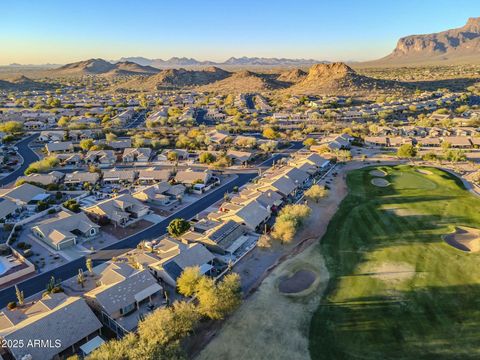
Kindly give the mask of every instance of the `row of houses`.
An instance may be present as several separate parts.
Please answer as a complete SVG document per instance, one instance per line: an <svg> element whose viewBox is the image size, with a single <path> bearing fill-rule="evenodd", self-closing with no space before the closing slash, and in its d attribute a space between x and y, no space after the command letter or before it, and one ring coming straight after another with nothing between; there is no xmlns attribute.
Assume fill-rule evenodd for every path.
<svg viewBox="0 0 480 360"><path fill-rule="evenodd" d="M480 147L480 137L454 136L430 137L421 138L405 137L395 137L377 136L375 137L365 137L364 140L365 144L370 146L393 147L397 147L406 144L417 145L421 147L439 147L446 143L453 148L472 149Z"/></svg>

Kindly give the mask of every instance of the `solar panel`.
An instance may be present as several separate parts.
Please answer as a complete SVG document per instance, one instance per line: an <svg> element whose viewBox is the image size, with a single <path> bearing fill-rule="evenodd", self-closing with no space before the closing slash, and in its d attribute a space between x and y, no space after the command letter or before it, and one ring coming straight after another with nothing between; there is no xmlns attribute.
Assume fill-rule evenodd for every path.
<svg viewBox="0 0 480 360"><path fill-rule="evenodd" d="M235 222L230 220L210 235L210 239L216 242L228 235L236 229L239 225L239 224Z"/></svg>

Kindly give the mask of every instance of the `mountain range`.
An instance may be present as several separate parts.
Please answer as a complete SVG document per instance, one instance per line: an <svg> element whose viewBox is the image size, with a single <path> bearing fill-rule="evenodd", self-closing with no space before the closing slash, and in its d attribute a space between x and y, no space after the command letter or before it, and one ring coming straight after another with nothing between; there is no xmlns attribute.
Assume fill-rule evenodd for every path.
<svg viewBox="0 0 480 360"><path fill-rule="evenodd" d="M165 69L157 74L146 77L137 77L114 86L117 91L147 91L193 89L206 92L215 92L228 94L243 93L257 93L278 90L293 94L340 95L362 96L393 91L407 91L408 87L401 83L393 81L379 80L358 74L350 67L343 63L332 63L328 64L313 64L306 73L298 68L275 73L261 73L245 70L231 72L212 66L200 70L192 69Z"/></svg>
<svg viewBox="0 0 480 360"><path fill-rule="evenodd" d="M378 65L406 65L472 63L480 63L480 17L475 18L469 18L466 24L462 27L448 30L436 33L417 35L411 35L399 39L396 47L391 54L378 60L365 63L363 64Z"/></svg>
<svg viewBox="0 0 480 360"><path fill-rule="evenodd" d="M136 63L143 66L150 66L158 68L190 67L195 66L268 66L272 67L281 66L306 66L318 63L326 63L326 61L320 61L312 59L299 59L277 58L251 57L239 57L241 58L232 57L223 62L205 61L200 61L193 58L179 57L173 57L167 60L157 59L150 59L143 57L122 57L118 62L128 61Z"/></svg>

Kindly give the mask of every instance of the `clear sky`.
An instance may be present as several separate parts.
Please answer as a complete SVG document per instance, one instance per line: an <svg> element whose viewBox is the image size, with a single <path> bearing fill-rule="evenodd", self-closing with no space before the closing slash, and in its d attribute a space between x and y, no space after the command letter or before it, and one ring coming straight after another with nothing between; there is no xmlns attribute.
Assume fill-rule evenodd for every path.
<svg viewBox="0 0 480 360"><path fill-rule="evenodd" d="M395 46L399 37L414 34L436 32L464 25L468 17L480 17L480 0L320 0L316 1L304 0L216 0L95 0L70 1L64 0L2 0L0 4L0 64L18 63L29 64L54 63L59 64L97 57L113 60L125 56L140 56L165 59L174 56L194 57L198 59L221 61L233 56L312 58L319 60L365 60L378 58L388 54Z"/></svg>

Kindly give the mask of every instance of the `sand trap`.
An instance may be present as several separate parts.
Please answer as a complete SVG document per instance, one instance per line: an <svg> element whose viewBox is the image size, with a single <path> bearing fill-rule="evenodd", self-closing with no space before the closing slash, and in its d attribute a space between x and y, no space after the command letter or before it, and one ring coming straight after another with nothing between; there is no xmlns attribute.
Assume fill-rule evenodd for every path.
<svg viewBox="0 0 480 360"><path fill-rule="evenodd" d="M432 172L428 170L422 169L416 169L416 171L422 174L427 175L432 175Z"/></svg>
<svg viewBox="0 0 480 360"><path fill-rule="evenodd" d="M443 238L448 244L460 250L468 252L476 252L480 251L480 229L473 228L467 227L455 227L455 231L453 233L445 235Z"/></svg>
<svg viewBox="0 0 480 360"><path fill-rule="evenodd" d="M374 186L381 187L386 187L390 185L390 183L386 180L382 178L375 178L371 180L371 182Z"/></svg>
<svg viewBox="0 0 480 360"><path fill-rule="evenodd" d="M300 270L295 272L292 276L288 277L285 276L281 278L279 283L278 288L281 293L288 294L293 294L302 292L306 290L314 283L317 278L317 274L312 271L308 270Z"/></svg>
<svg viewBox="0 0 480 360"><path fill-rule="evenodd" d="M372 176L379 177L383 177L387 176L387 173L381 170L380 170L376 169L378 170L373 170L368 173Z"/></svg>
<svg viewBox="0 0 480 360"><path fill-rule="evenodd" d="M383 263L372 267L369 272L369 275L374 278L390 283L396 283L404 281L410 279L414 276L415 272L415 268L411 264L405 263Z"/></svg>

